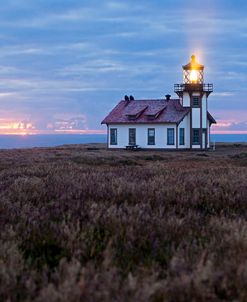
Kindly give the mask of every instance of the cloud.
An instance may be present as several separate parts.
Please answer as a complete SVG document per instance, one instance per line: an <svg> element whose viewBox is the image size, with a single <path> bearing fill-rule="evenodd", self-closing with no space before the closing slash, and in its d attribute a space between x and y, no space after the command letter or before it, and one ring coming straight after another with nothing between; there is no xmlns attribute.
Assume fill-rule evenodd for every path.
<svg viewBox="0 0 247 302"><path fill-rule="evenodd" d="M5 99L11 97L15 97L16 95L16 93L10 92L0 92L0 99Z"/></svg>
<svg viewBox="0 0 247 302"><path fill-rule="evenodd" d="M88 130L87 119L85 115L81 115L79 116L74 117L67 119L57 119L54 121L49 123L49 127L51 127L51 124L54 125L52 126L53 130L60 130L64 131L69 130Z"/></svg>
<svg viewBox="0 0 247 302"><path fill-rule="evenodd" d="M247 22L243 7L236 3L231 6L221 1L197 4L190 1L142 1L142 3L128 0L124 1L77 1L39 0L35 1L9 0L1 5L2 15L0 22L1 30L0 102L1 100L0 114L19 121L29 120L36 128L45 130L48 123L55 130L59 123L64 123L76 131L76 118L86 116L86 124L79 124L79 128L101 129L100 123L104 114L108 113L121 97L126 94L134 94L136 98L151 98L160 97L173 90L173 84L182 81L181 65L187 62L192 51L197 50L206 66L205 77L214 84L215 92L209 98L209 109L218 120L231 120L231 123L245 121L246 107L247 56L246 51L247 43L245 38ZM69 115L65 118L59 116L65 113ZM239 127L245 127L240 122Z"/></svg>
<svg viewBox="0 0 247 302"><path fill-rule="evenodd" d="M215 92L213 93L213 97L231 97L235 95L233 92L229 92L225 91L226 92Z"/></svg>
<svg viewBox="0 0 247 302"><path fill-rule="evenodd" d="M213 125L212 128L211 132L214 133L235 133L235 134L239 133L243 133L247 134L247 121L239 122L232 121L228 120L219 120L216 125Z"/></svg>
<svg viewBox="0 0 247 302"><path fill-rule="evenodd" d="M114 1L110 1L106 3L105 6L108 10L109 9L116 11L116 10L119 11L120 9L121 13L124 9L124 11L128 10L128 12L131 7L125 2L124 4L122 1L122 3Z"/></svg>
<svg viewBox="0 0 247 302"><path fill-rule="evenodd" d="M233 133L237 133L237 132L241 133L246 132L247 134L247 124L246 113L243 111L233 110L232 112L228 110L224 110L220 111L220 110L214 114L217 121L217 124L212 125L212 132L215 133L222 133L220 132L228 133L226 132Z"/></svg>
<svg viewBox="0 0 247 302"><path fill-rule="evenodd" d="M35 126L28 120L22 120L4 119L0 119L0 134L16 134L26 132L26 131L30 133L34 131L35 130Z"/></svg>

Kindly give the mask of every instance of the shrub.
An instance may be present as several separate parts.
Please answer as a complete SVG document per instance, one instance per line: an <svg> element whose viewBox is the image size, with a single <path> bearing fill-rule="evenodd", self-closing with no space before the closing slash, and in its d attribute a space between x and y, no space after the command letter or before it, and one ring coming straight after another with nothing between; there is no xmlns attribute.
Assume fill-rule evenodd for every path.
<svg viewBox="0 0 247 302"><path fill-rule="evenodd" d="M94 147L72 146L50 149L8 150L2 152L0 162L0 185L1 189L0 210L0 301L7 301L191 301L247 301L246 265L247 261L247 205L246 201L247 191L246 183L247 169L245 158L246 146L242 145L237 148L231 145L217 148L215 152L202 153L194 152L147 151L143 152L106 151L97 144L97 151Z"/></svg>

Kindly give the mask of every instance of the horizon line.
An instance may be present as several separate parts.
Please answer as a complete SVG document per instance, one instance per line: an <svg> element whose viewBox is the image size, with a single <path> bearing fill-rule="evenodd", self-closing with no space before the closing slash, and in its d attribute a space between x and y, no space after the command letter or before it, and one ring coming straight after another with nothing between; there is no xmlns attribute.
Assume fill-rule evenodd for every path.
<svg viewBox="0 0 247 302"><path fill-rule="evenodd" d="M95 129L79 130L56 130L50 131L52 130L36 130L32 129L31 131L26 130L28 131L21 129L23 130L17 131L11 131L1 132L0 130L0 135L18 135L22 136L29 135L63 135L67 134L67 135L71 134L78 135L106 135L108 131L104 130ZM247 134L247 130L215 130L210 132L210 134Z"/></svg>

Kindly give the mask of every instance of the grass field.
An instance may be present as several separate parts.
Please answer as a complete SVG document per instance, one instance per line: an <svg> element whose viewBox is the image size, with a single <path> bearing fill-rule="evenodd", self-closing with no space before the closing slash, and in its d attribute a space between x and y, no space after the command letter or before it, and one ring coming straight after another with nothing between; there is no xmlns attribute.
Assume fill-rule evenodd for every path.
<svg viewBox="0 0 247 302"><path fill-rule="evenodd" d="M85 301L89 302L124 301L178 302L183 301L247 301L247 144L240 144L217 145L216 152L126 151L107 151L103 144L66 146L57 148L44 148L0 151L0 301Z"/></svg>

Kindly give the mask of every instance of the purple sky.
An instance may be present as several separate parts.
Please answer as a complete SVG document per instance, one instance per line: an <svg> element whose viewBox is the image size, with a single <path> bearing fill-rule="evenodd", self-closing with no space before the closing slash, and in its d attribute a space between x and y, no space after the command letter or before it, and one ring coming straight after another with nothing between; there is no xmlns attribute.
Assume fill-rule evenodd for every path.
<svg viewBox="0 0 247 302"><path fill-rule="evenodd" d="M70 132L101 131L106 128L100 124L105 116L125 94L134 95L136 99L149 98L161 98L169 92L174 97L173 84L182 81L181 65L188 62L192 53L197 55L199 61L205 65L205 81L214 84L214 92L209 99L209 111L219 122L214 131L228 131L247 132L247 19L246 15L247 5L246 1L184 1L180 0L166 1L141 1L127 0L123 1L67 0L9 0L1 4L0 39L0 133L50 133L62 131Z"/></svg>

